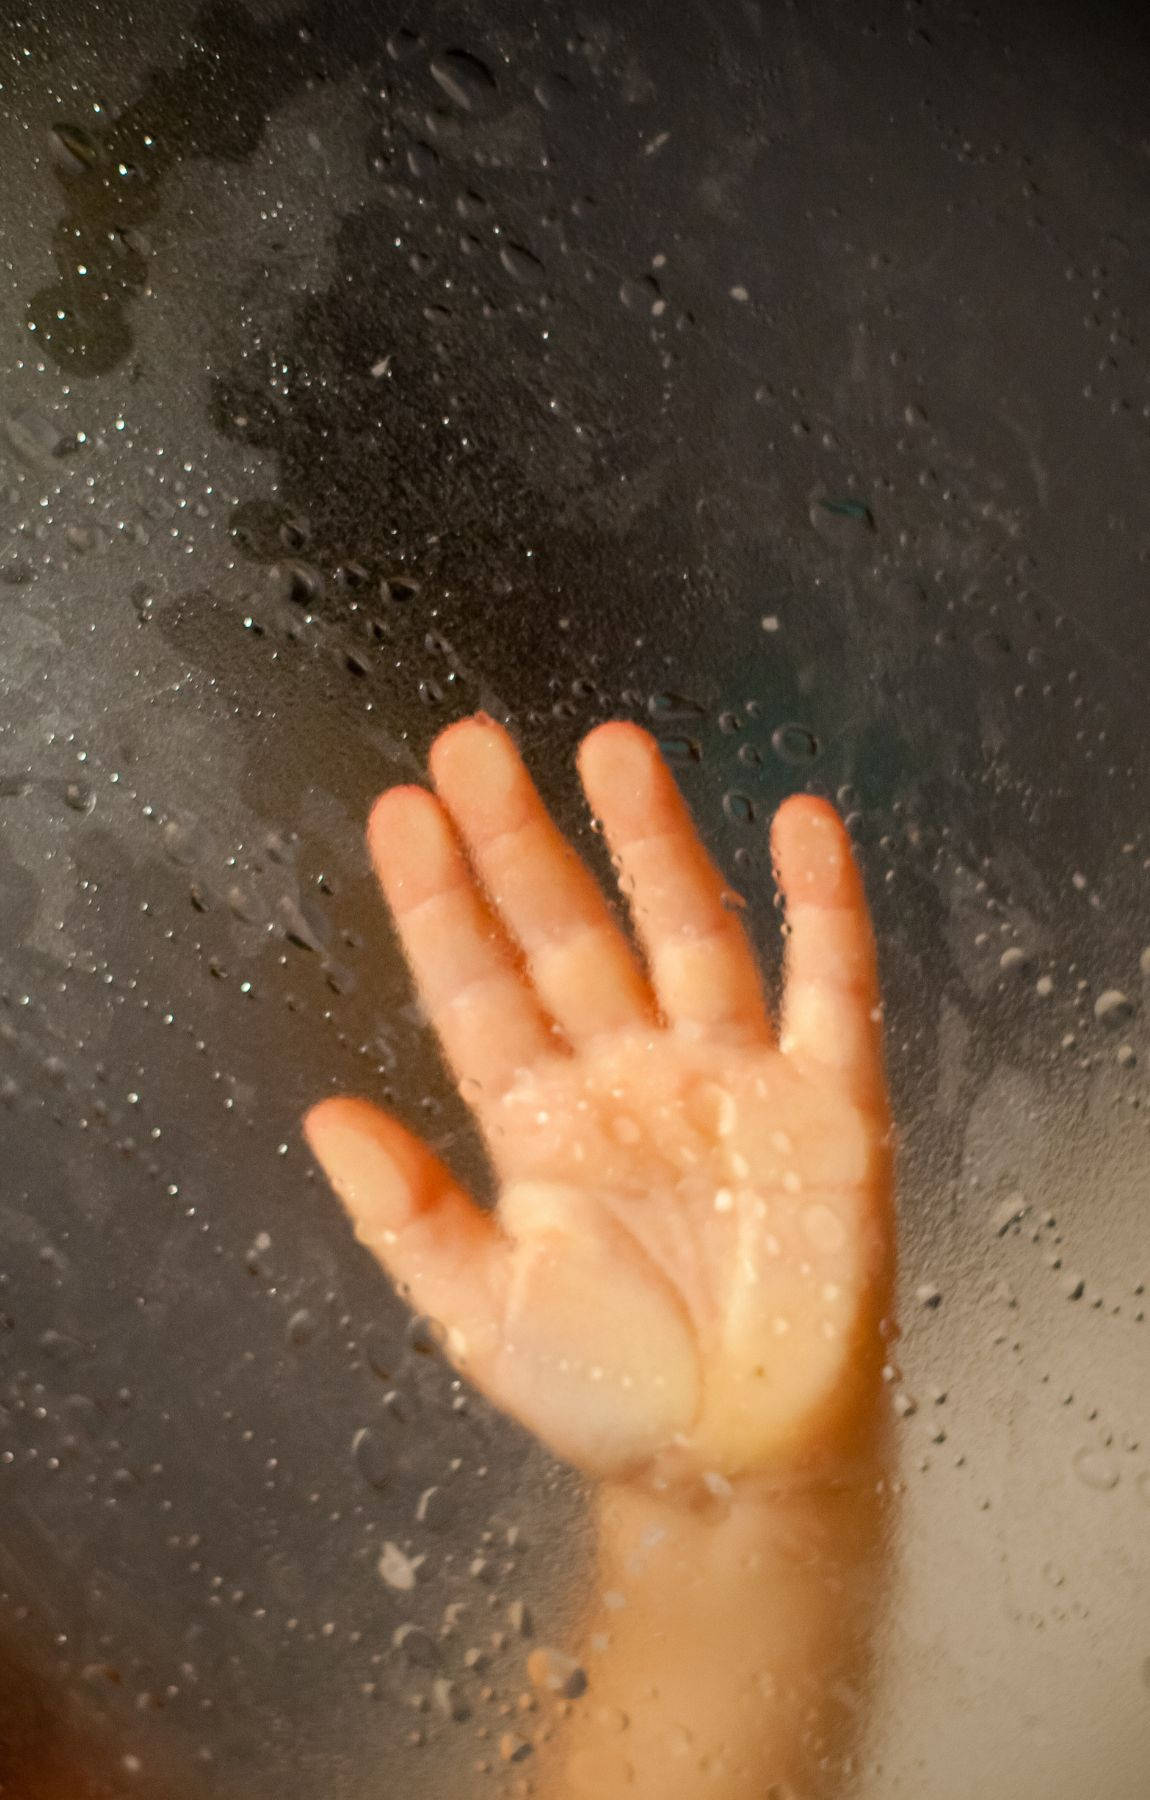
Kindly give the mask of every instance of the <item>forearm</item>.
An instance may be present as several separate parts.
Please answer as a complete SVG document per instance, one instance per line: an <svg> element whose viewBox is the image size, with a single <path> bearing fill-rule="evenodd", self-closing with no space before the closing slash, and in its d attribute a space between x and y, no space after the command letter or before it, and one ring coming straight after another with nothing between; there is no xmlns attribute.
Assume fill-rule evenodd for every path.
<svg viewBox="0 0 1150 1800"><path fill-rule="evenodd" d="M856 1469L850 1481L783 1497L745 1488L726 1499L687 1505L623 1487L605 1487L598 1496L598 1567L581 1651L589 1683L547 1748L547 1800L641 1800L763 1800L777 1783L781 1795L835 1793L858 1722L880 1576L884 1490L878 1460Z"/></svg>

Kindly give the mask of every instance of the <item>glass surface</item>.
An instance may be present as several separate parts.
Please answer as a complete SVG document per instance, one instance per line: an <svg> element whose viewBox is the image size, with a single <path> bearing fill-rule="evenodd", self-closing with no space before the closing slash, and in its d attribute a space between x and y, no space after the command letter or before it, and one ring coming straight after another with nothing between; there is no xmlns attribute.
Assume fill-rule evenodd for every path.
<svg viewBox="0 0 1150 1800"><path fill-rule="evenodd" d="M539 1643L570 1632L589 1560L580 1483L457 1379L357 1244L300 1139L301 1113L324 1092L362 1091L391 1106L483 1190L482 1157L415 1002L362 849L368 804L389 783L420 780L435 732L479 707L508 722L561 826L609 880L572 771L575 745L598 719L636 717L656 731L769 965L778 947L767 823L796 788L836 799L857 843L879 933L900 1166L899 1498L889 1592L844 1795L1140 1800L1150 1780L1146 927L1146 47L1118 9L793 4L411 7L2 2L0 406L0 1358L0 1726L36 1760L82 1761L91 1793L333 1800L513 1792L532 1775L498 1748L524 1690L525 1606Z"/></svg>

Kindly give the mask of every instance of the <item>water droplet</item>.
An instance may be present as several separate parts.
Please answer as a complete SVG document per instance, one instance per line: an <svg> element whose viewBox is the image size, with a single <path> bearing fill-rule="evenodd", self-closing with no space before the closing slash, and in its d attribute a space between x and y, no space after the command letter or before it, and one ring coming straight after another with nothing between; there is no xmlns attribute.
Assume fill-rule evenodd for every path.
<svg viewBox="0 0 1150 1800"><path fill-rule="evenodd" d="M383 578L381 588L384 598L394 602L405 603L415 599L421 590L421 584L410 577L403 575L395 575Z"/></svg>
<svg viewBox="0 0 1150 1800"><path fill-rule="evenodd" d="M261 917L261 910L254 898L244 889L237 884L228 888L227 903L234 916L243 922L254 923Z"/></svg>
<svg viewBox="0 0 1150 1800"><path fill-rule="evenodd" d="M1119 1485L1120 1471L1114 1459L1102 1450L1082 1448L1073 1457L1073 1467L1076 1475L1087 1486L1099 1492L1111 1491Z"/></svg>
<svg viewBox="0 0 1150 1800"><path fill-rule="evenodd" d="M352 1454L359 1473L373 1488L381 1489L387 1486L391 1472L391 1461L379 1436L369 1427L364 1427L356 1431L352 1440Z"/></svg>
<svg viewBox="0 0 1150 1800"><path fill-rule="evenodd" d="M992 1229L997 1236L1003 1236L1011 1226L1023 1217L1027 1210L1027 1204L1021 1193L1016 1192L1007 1196L995 1210L991 1220Z"/></svg>
<svg viewBox="0 0 1150 1800"><path fill-rule="evenodd" d="M406 158L409 170L418 179L426 179L432 175L439 164L439 156L433 146L421 141L409 147Z"/></svg>
<svg viewBox="0 0 1150 1800"><path fill-rule="evenodd" d="M323 580L318 572L305 563L293 561L282 565L282 576L286 597L296 604L310 608L321 599L323 594Z"/></svg>
<svg viewBox="0 0 1150 1800"><path fill-rule="evenodd" d="M499 1754L504 1762L517 1764L527 1759L532 1753L533 1747L530 1742L517 1733L504 1731L499 1738Z"/></svg>
<svg viewBox="0 0 1150 1800"><path fill-rule="evenodd" d="M290 1316L287 1322L286 1333L288 1343L297 1348L302 1347L311 1342L316 1333L316 1325L312 1314L306 1309L299 1309Z"/></svg>
<svg viewBox="0 0 1150 1800"><path fill-rule="evenodd" d="M560 112L569 107L576 97L577 91L573 83L563 74L556 72L550 72L541 77L536 83L533 90L537 102L547 111Z"/></svg>
<svg viewBox="0 0 1150 1800"><path fill-rule="evenodd" d="M875 522L871 507L863 500L848 496L840 498L815 497L810 504L809 517L821 537L832 542L851 542L859 532L873 531Z"/></svg>
<svg viewBox="0 0 1150 1800"><path fill-rule="evenodd" d="M377 1564L377 1569L382 1581L397 1591L411 1591L416 1587L418 1567L425 1558L408 1556L393 1542L388 1539Z"/></svg>
<svg viewBox="0 0 1150 1800"><path fill-rule="evenodd" d="M685 737L660 737L658 741L659 749L666 760L675 763L699 762L701 758L701 748L695 740Z"/></svg>
<svg viewBox="0 0 1150 1800"><path fill-rule="evenodd" d="M315 953L322 952L330 938L328 923L322 914L312 913L312 916L288 897L284 896L277 903L276 911L280 928L287 940L299 948Z"/></svg>
<svg viewBox="0 0 1150 1800"><path fill-rule="evenodd" d="M2 423L4 433L13 449L27 462L41 464L63 457L76 447L75 440L44 416L29 410L20 410L4 416Z"/></svg>
<svg viewBox="0 0 1150 1800"><path fill-rule="evenodd" d="M95 794L89 784L80 782L68 783L64 794L65 803L71 810L84 814L90 813L95 805Z"/></svg>
<svg viewBox="0 0 1150 1800"><path fill-rule="evenodd" d="M1107 1027L1113 1028L1125 1023L1132 1015L1135 1009L1133 1003L1123 991L1112 987L1099 995L1094 1004L1094 1016Z"/></svg>
<svg viewBox="0 0 1150 1800"><path fill-rule="evenodd" d="M921 1306L928 1308L935 1309L941 1304L942 1294L940 1288L934 1282L928 1282L919 1285L916 1289L916 1298Z"/></svg>
<svg viewBox="0 0 1150 1800"><path fill-rule="evenodd" d="M736 824L751 825L755 818L755 808L753 800L745 793L732 789L724 794L722 803L724 812L729 820Z"/></svg>
<svg viewBox="0 0 1150 1800"><path fill-rule="evenodd" d="M412 1667L429 1668L438 1666L441 1660L437 1646L430 1634L412 1622L406 1622L396 1627L392 1634L392 1645L401 1652L406 1663Z"/></svg>
<svg viewBox="0 0 1150 1800"><path fill-rule="evenodd" d="M1027 969L1031 960L1027 952L1019 946L1011 946L1003 951L999 959L1000 969L1005 973L1021 973Z"/></svg>
<svg viewBox="0 0 1150 1800"><path fill-rule="evenodd" d="M819 752L819 744L815 735L807 727L794 723L786 723L778 727L772 732L771 743L776 754L785 762L796 765L808 762L816 758Z"/></svg>
<svg viewBox="0 0 1150 1800"><path fill-rule="evenodd" d="M419 33L406 27L401 27L389 35L386 42L387 53L396 63L406 61L422 47L423 39Z"/></svg>
<svg viewBox="0 0 1150 1800"><path fill-rule="evenodd" d="M663 723L678 722L705 716L705 709L701 704L690 698L671 691L659 691L649 696L647 703L647 710L652 719Z"/></svg>
<svg viewBox="0 0 1150 1800"><path fill-rule="evenodd" d="M83 127L61 122L51 128L49 136L53 159L62 172L73 174L86 173L96 166L102 156L99 142Z"/></svg>
<svg viewBox="0 0 1150 1800"><path fill-rule="evenodd" d="M734 1202L732 1191L726 1187L716 1190L714 1197L714 1210L719 1213L728 1213L732 1211Z"/></svg>
<svg viewBox="0 0 1150 1800"><path fill-rule="evenodd" d="M465 50L449 50L433 59L430 66L432 77L445 95L464 111L479 112L490 104L496 92L495 80L487 66L475 56Z"/></svg>
<svg viewBox="0 0 1150 1800"><path fill-rule="evenodd" d="M451 1488L440 1485L432 1485L422 1491L416 1504L415 1513L416 1522L434 1532L446 1531L456 1524L460 1510L459 1494Z"/></svg>
<svg viewBox="0 0 1150 1800"><path fill-rule="evenodd" d="M578 1698L587 1688L586 1672L574 1657L559 1649L547 1646L541 1646L531 1651L527 1659L527 1676L533 1686L568 1699Z"/></svg>
<svg viewBox="0 0 1150 1800"><path fill-rule="evenodd" d="M499 258L504 268L513 279L524 285L535 285L541 280L545 272L543 262L526 247L506 240L500 247Z"/></svg>
<svg viewBox="0 0 1150 1800"><path fill-rule="evenodd" d="M456 1683L442 1676L432 1683L433 1704L441 1714L455 1722L465 1721L470 1715L470 1709L467 1702L458 1690Z"/></svg>

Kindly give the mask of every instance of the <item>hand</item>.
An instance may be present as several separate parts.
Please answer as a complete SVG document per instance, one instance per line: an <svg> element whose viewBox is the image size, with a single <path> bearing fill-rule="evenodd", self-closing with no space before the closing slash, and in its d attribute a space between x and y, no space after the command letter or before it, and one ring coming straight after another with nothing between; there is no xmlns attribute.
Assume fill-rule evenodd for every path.
<svg viewBox="0 0 1150 1800"><path fill-rule="evenodd" d="M861 884L841 821L826 802L795 795L775 815L771 844L786 908L788 943L782 1026L777 1041L737 905L695 834L686 808L653 740L637 726L616 721L591 732L578 753L583 787L613 854L647 963L638 960L589 872L555 829L507 732L482 714L446 729L430 752L435 791L396 787L375 803L368 834L372 858L423 1000L484 1137L500 1188L495 1214L481 1210L431 1152L396 1120L358 1099L324 1100L307 1115L306 1135L366 1244L416 1309L441 1323L448 1355L488 1396L579 1469L619 1481L794 1476L821 1466L873 1398L891 1277L890 1158L874 948Z"/></svg>

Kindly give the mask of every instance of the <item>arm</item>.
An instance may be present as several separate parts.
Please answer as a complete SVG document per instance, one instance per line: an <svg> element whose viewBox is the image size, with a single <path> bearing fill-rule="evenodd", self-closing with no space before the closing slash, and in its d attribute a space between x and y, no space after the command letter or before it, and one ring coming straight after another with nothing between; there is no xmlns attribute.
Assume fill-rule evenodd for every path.
<svg viewBox="0 0 1150 1800"><path fill-rule="evenodd" d="M882 1463L876 1454L836 1486L822 1485L784 1496L745 1486L728 1498L661 1499L625 1486L605 1485L596 1496L598 1567L581 1656L590 1685L557 1733L544 1790L556 1800L614 1800L648 1793L663 1800L687 1800L704 1793L718 1800L761 1800L778 1788L779 1795L837 1793L862 1710L873 1616L883 1591L881 1549Z"/></svg>

